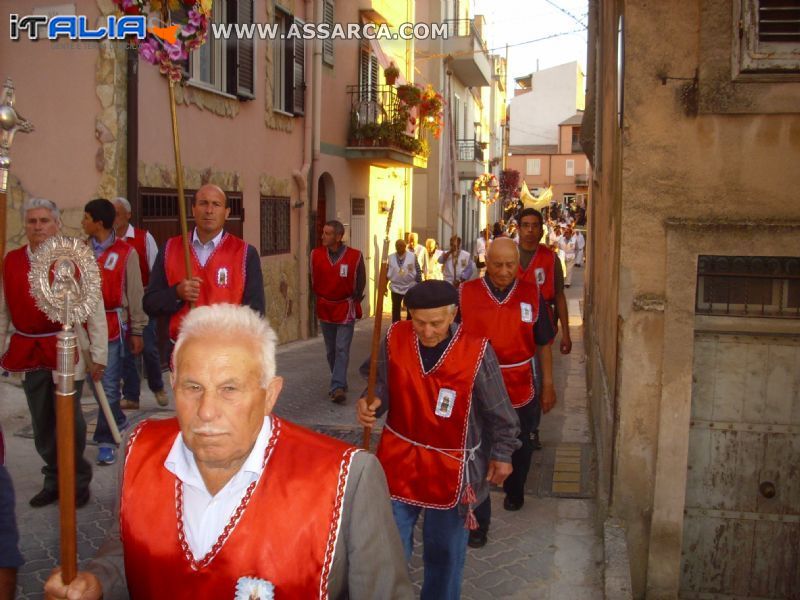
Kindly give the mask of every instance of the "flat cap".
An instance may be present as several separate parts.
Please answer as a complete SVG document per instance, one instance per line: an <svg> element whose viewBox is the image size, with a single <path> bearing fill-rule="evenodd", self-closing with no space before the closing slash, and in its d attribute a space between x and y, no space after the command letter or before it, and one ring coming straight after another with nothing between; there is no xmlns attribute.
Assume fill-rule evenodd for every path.
<svg viewBox="0 0 800 600"><path fill-rule="evenodd" d="M455 287L446 281L438 280L430 280L417 284L406 293L404 301L408 309L417 309L436 308L456 304L458 304L459 297L458 292Z"/></svg>

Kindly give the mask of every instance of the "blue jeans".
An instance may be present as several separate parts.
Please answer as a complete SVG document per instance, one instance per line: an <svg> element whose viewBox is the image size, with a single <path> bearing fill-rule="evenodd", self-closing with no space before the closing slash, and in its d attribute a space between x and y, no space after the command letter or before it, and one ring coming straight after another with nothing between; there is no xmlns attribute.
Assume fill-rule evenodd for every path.
<svg viewBox="0 0 800 600"><path fill-rule="evenodd" d="M332 374L329 391L332 392L337 389L347 390L347 376L350 348L354 331L354 323L344 324L337 324L319 321L325 344L327 360Z"/></svg>
<svg viewBox="0 0 800 600"><path fill-rule="evenodd" d="M101 382L110 406L111 412L120 431L127 426L127 420L119 405L121 396L120 383L123 360L127 352L124 337L108 342L108 359L104 374ZM100 446L117 446L115 442L103 411L100 409L97 420L97 424L93 439Z"/></svg>
<svg viewBox="0 0 800 600"><path fill-rule="evenodd" d="M15 496L11 479L5 466L0 464L0 568L18 569L24 562L18 548L19 536L15 515Z"/></svg>
<svg viewBox="0 0 800 600"><path fill-rule="evenodd" d="M458 506L447 510L425 509L423 528L423 551L424 577L420 600L459 600L461 593L461 588L468 536L468 530L464 527L465 518L458 513ZM407 561L409 561L413 550L413 530L423 508L392 499L392 510L400 535Z"/></svg>
<svg viewBox="0 0 800 600"><path fill-rule="evenodd" d="M164 385L156 336L156 319L151 319L143 331L143 342L144 348L142 356L149 389L153 392L163 390ZM140 379L136 364L136 358L131 352L126 352L123 360L122 375L122 394L124 398L138 402L140 397Z"/></svg>

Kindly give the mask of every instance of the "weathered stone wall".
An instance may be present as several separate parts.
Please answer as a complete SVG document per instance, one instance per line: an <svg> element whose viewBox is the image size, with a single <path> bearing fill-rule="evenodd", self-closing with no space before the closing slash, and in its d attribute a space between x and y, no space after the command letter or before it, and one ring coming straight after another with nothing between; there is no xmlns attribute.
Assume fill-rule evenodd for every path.
<svg viewBox="0 0 800 600"><path fill-rule="evenodd" d="M636 0L602 4L599 35L602 50L598 83L598 151L602 162L592 202L589 344L594 414L605 451L613 446L613 488L609 511L626 522L635 598L675 597L679 564L682 506L678 493L655 497L656 481L683 489L686 475L672 460L675 449L688 445L688 424L672 418L675 385L687 399L691 394L691 376L677 380L669 367L692 353L691 340L678 346L667 341L675 326L668 302L667 274L670 270L665 221L673 218L746 223L757 218L796 222L800 216L796 194L800 181L800 108L787 109L787 97L797 97L797 83L730 84L733 34L730 2L683 0L659 3ZM625 12L624 121L621 132L616 132L617 16ZM731 229L709 227L690 231L687 240L704 240L706 249L731 248ZM681 273L670 276L691 291L696 283L696 259L681 263ZM737 252L754 255L769 254L774 249L743 244ZM659 444L668 442L665 453L659 453ZM729 95L714 95L715 88ZM619 142L617 152L608 148Z"/></svg>

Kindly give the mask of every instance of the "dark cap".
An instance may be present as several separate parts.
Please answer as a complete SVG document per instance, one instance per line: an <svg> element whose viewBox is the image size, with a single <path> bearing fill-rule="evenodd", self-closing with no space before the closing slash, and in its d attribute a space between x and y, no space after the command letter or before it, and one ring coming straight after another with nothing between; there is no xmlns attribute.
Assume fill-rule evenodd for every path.
<svg viewBox="0 0 800 600"><path fill-rule="evenodd" d="M446 281L438 280L429 280L418 284L411 288L406 294L404 300L408 309L417 309L436 308L456 304L458 304L459 297L456 288Z"/></svg>

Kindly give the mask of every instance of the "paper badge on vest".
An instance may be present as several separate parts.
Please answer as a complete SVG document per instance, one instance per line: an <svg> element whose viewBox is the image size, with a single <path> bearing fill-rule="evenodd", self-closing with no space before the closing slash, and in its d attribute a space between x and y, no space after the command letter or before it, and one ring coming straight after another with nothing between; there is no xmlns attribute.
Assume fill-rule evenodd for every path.
<svg viewBox="0 0 800 600"><path fill-rule="evenodd" d="M441 417L448 418L451 416L456 396L456 391L442 387L439 391L435 412L436 415Z"/></svg>
<svg viewBox="0 0 800 600"><path fill-rule="evenodd" d="M103 268L106 270L114 270L116 266L119 259L118 253L112 251L107 257L104 263Z"/></svg>
<svg viewBox="0 0 800 600"><path fill-rule="evenodd" d="M217 270L216 277L216 283L218 287L227 288L229 285L229 272L226 267L222 267Z"/></svg>
<svg viewBox="0 0 800 600"><path fill-rule="evenodd" d="M237 581L236 588L236 592L234 600L274 600L274 585L266 580L252 577L242 577Z"/></svg>
<svg viewBox="0 0 800 600"><path fill-rule="evenodd" d="M348 271L349 265L347 264L344 264L340 265L339 273L340 277L345 277L345 279L348 275Z"/></svg>
<svg viewBox="0 0 800 600"><path fill-rule="evenodd" d="M532 306L530 303L522 302L520 303L521 317L522 322L529 323L533 323L533 315Z"/></svg>
<svg viewBox="0 0 800 600"><path fill-rule="evenodd" d="M538 285L543 285L545 282L545 272L543 268L539 267L535 269L535 278Z"/></svg>

